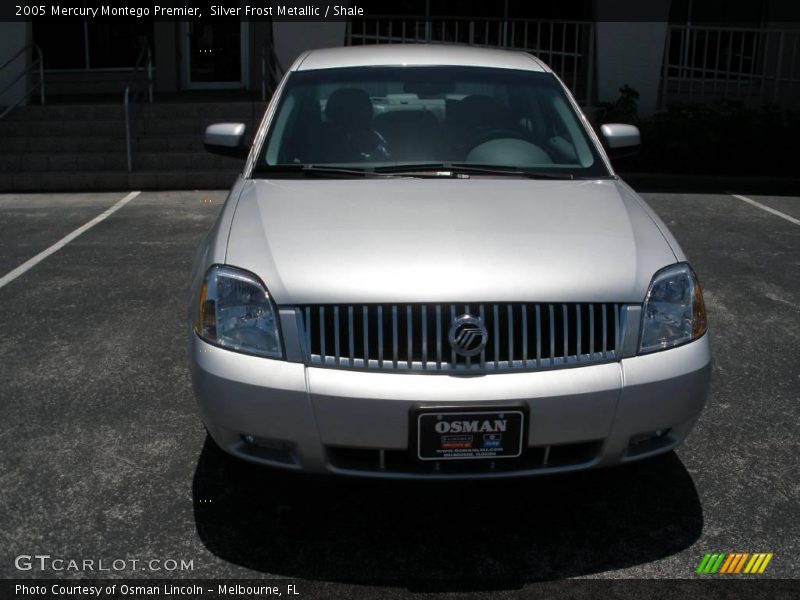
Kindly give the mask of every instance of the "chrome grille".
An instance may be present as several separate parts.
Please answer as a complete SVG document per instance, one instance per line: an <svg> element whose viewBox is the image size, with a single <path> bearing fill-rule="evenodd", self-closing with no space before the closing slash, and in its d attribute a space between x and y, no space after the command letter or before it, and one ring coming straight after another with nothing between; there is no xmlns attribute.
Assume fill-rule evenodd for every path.
<svg viewBox="0 0 800 600"><path fill-rule="evenodd" d="M300 307L300 322L304 343L307 364L334 368L428 372L530 370L616 360L621 346L621 304L601 303L490 303L458 304L378 304L308 305ZM488 340L482 352L471 358L462 357L449 345L448 336L450 325L461 314L479 316L488 331Z"/></svg>

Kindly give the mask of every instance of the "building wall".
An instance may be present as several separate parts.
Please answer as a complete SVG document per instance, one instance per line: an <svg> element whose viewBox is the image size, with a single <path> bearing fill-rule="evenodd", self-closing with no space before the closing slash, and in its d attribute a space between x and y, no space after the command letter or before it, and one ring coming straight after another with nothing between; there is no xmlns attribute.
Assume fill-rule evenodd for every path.
<svg viewBox="0 0 800 600"><path fill-rule="evenodd" d="M620 86L629 85L640 93L639 108L644 115L656 110L661 83L661 69L671 7L676 13L678 0L648 0L648 11L656 19L648 23L607 21L607 17L628 5L633 11L643 0L572 0L576 7L585 6L591 9L584 17L594 20L595 34L592 80L593 96L598 101L615 101ZM341 45L345 43L346 26L344 22L265 22L250 22L248 47L249 67L245 87L252 90L261 90L261 58L263 46L272 36L277 57L285 71L300 53L308 49ZM162 92L179 92L184 86L181 27L175 22L154 22L153 27L153 44L156 66L156 90ZM45 74L53 93L93 91L102 92L119 88L127 78L123 71L108 73L89 71L80 74L52 72ZM0 64L32 39L31 24L4 22L0 24ZM762 0L767 8L760 26L772 29L797 29L797 24L778 20L770 20L770 15L783 5L789 5L796 0ZM790 61L791 49L785 50L780 72L784 78L792 76L800 66L800 58ZM536 18L545 9L532 4L511 2L508 14L518 16L514 10L525 6L525 18ZM12 67L0 72L0 89L24 69L25 61L19 59ZM21 81L11 92L0 96L0 106L23 93L24 87ZM58 79L85 81L67 90ZM418 1L412 8L427 5Z"/></svg>
<svg viewBox="0 0 800 600"><path fill-rule="evenodd" d="M650 0L652 14L662 19L651 22L623 22L605 21L604 17L612 4L615 12L628 3L632 9L642 0L597 0L595 5L596 13L597 102L612 101L618 99L620 86L628 85L640 92L639 109L642 114L650 114L656 110L661 79L661 70L668 26L670 0Z"/></svg>
<svg viewBox="0 0 800 600"><path fill-rule="evenodd" d="M345 41L346 23L333 21L325 22L305 22L273 21L272 29L277 57L283 70L288 69L297 57L306 50L330 47L344 46Z"/></svg>
<svg viewBox="0 0 800 600"><path fill-rule="evenodd" d="M30 23L2 22L0 26L0 66L8 60L29 42L31 33ZM0 90L4 89L17 77L26 70L30 62L35 57L31 55L18 57L8 67L0 71ZM15 101L26 92L24 79L16 83L6 92L0 95L0 106L6 106Z"/></svg>
<svg viewBox="0 0 800 600"><path fill-rule="evenodd" d="M180 73L179 69L178 24L174 22L163 22L159 21L154 23L154 58L156 66L155 87L157 91L168 92L174 92L179 89Z"/></svg>

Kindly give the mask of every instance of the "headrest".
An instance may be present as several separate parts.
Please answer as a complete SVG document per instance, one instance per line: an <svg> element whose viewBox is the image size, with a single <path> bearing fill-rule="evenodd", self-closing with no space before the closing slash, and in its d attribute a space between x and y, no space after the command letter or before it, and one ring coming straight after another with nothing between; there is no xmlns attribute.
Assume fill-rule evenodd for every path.
<svg viewBox="0 0 800 600"><path fill-rule="evenodd" d="M356 127L369 127L373 116L373 107L369 95L364 90L356 88L342 88L333 92L328 98L325 109L325 114L329 122Z"/></svg>
<svg viewBox="0 0 800 600"><path fill-rule="evenodd" d="M462 123L471 125L499 127L505 118L501 107L495 99L489 96L481 95L472 95L464 98L455 105L456 118Z"/></svg>

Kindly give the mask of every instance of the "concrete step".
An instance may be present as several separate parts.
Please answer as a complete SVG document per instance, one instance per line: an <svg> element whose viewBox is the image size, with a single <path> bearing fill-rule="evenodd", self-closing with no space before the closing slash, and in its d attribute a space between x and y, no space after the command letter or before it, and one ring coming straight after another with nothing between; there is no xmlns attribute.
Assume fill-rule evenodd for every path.
<svg viewBox="0 0 800 600"><path fill-rule="evenodd" d="M46 153L0 154L0 173L12 173L28 171L35 171L45 173L53 171L110 171L127 169L127 155L123 152L59 152L57 153Z"/></svg>
<svg viewBox="0 0 800 600"><path fill-rule="evenodd" d="M145 104L141 106L141 114L146 118L208 118L218 120L255 119L259 122L264 115L267 104L260 102L220 102L210 103L206 102L196 103L157 103L151 104Z"/></svg>
<svg viewBox="0 0 800 600"><path fill-rule="evenodd" d="M3 122L58 121L87 120L124 120L124 110L120 99L120 104L67 105L62 104L54 105L34 105L17 107L4 117Z"/></svg>
<svg viewBox="0 0 800 600"><path fill-rule="evenodd" d="M100 136L125 137L125 122L121 120L90 121L78 120L69 121L0 121L0 139L40 137L45 138L81 136ZM132 134L137 137L155 137L169 135L202 135L208 125L220 122L219 118L210 117L198 118L155 118L145 119L140 117L132 124ZM249 118L237 118L236 122L245 122L247 132L253 132L259 123Z"/></svg>
<svg viewBox="0 0 800 600"><path fill-rule="evenodd" d="M0 192L90 191L181 189L228 189L237 177L239 170L221 170L183 171L143 171L131 173L124 171L86 172L79 171L69 172L64 171L38 172L0 173Z"/></svg>
<svg viewBox="0 0 800 600"><path fill-rule="evenodd" d="M229 189L241 171L241 167L236 169L193 171L149 171L135 172L130 175L129 182L129 189L139 190L152 189Z"/></svg>
<svg viewBox="0 0 800 600"><path fill-rule="evenodd" d="M134 110L147 118L208 118L220 120L228 120L253 118L260 120L266 110L266 103L260 102L202 102L180 103L159 103L152 104L136 104ZM76 104L34 105L17 107L4 118L2 122L35 121L112 120L124 120L124 108L120 97L120 103L104 104Z"/></svg>
<svg viewBox="0 0 800 600"><path fill-rule="evenodd" d="M245 122L251 137L263 115L266 104L261 102L202 102L198 103L168 103L137 106L133 130L133 173L128 173L124 113L121 104L52 105L19 107L0 123L0 191L116 190L135 189L223 189L229 187L244 165L244 160L218 156L205 152L202 135L209 124L226 121Z"/></svg>
<svg viewBox="0 0 800 600"><path fill-rule="evenodd" d="M104 190L123 190L128 189L129 180L127 171L84 172L78 171L55 171L41 172L24 171L15 173L0 173L0 190L7 192L85 191Z"/></svg>
<svg viewBox="0 0 800 600"><path fill-rule="evenodd" d="M35 172L47 173L54 171L127 171L127 154L123 152L59 152L55 153L0 154L0 173ZM133 154L132 162L135 171L173 171L242 170L245 159L220 156L203 151L195 152L166 152L137 152Z"/></svg>
<svg viewBox="0 0 800 600"><path fill-rule="evenodd" d="M35 136L31 137L19 136L3 138L0 144L0 156L7 154L32 153L101 152L126 152L126 144L124 136L62 136L50 138ZM155 136L141 136L133 138L132 145L135 153L150 152L205 152L202 133L188 135L182 134L167 134Z"/></svg>
<svg viewBox="0 0 800 600"><path fill-rule="evenodd" d="M243 122L246 126L246 131L252 133L258 126L260 121L245 116L241 116L224 119L216 117L174 118L151 117L145 118L141 116L135 122L134 131L137 136L155 136L168 134L187 135L203 135L207 126L214 123L225 122Z"/></svg>
<svg viewBox="0 0 800 600"><path fill-rule="evenodd" d="M232 170L241 171L244 165L245 159L225 157L203 151L199 152L140 152L133 154L133 165L135 171L175 171L184 170L195 171L218 170Z"/></svg>
<svg viewBox="0 0 800 600"><path fill-rule="evenodd" d="M67 121L51 120L43 120L41 121L0 121L0 139L6 139L14 137L38 137L77 136L125 136L125 125L123 120L71 120Z"/></svg>
<svg viewBox="0 0 800 600"><path fill-rule="evenodd" d="M203 143L203 134L184 135L172 134L174 135L150 136L140 136L135 139L133 143L133 148L136 153L157 152L195 152L197 153L206 152Z"/></svg>
<svg viewBox="0 0 800 600"><path fill-rule="evenodd" d="M0 155L26 153L50 153L115 152L125 152L125 140L124 133L120 136L86 135L74 135L49 137L39 136L17 136L5 138L0 137Z"/></svg>

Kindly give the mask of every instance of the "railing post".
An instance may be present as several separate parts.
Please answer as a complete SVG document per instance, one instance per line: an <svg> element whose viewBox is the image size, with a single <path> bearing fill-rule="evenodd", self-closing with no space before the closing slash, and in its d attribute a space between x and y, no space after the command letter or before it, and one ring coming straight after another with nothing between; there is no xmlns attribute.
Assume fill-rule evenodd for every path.
<svg viewBox="0 0 800 600"><path fill-rule="evenodd" d="M153 88L152 65L152 56L150 50L148 46L147 55L147 67L148 89L148 95L149 103L152 104L153 102Z"/></svg>
<svg viewBox="0 0 800 600"><path fill-rule="evenodd" d="M768 81L767 74L769 54L770 36L768 31L763 31L764 35L763 50L762 55L763 57L761 71L761 83L760 100L763 102L767 95L766 89ZM755 34L758 36L760 32Z"/></svg>
<svg viewBox="0 0 800 600"><path fill-rule="evenodd" d="M21 96L17 99L9 103L0 113L0 119L4 118L7 114L17 106L33 96L37 88L32 83L35 71L36 63L38 60L38 72L39 80L38 85L41 104L45 103L44 71L43 66L44 62L42 53L38 45L31 43L22 47L19 51L4 62L0 67L0 72L21 57L25 61L25 65L17 77L11 76L11 80L6 82L6 86L0 90L0 96L13 91L14 86L22 79L24 90ZM37 57L35 60L28 61L30 51L34 52Z"/></svg>
<svg viewBox="0 0 800 600"><path fill-rule="evenodd" d="M45 106L45 88L44 77L43 60L43 56L39 47L35 46L38 55L39 63L40 92L40 104Z"/></svg>
<svg viewBox="0 0 800 600"><path fill-rule="evenodd" d="M263 42L261 49L261 92L262 102L266 102L266 42Z"/></svg>
<svg viewBox="0 0 800 600"><path fill-rule="evenodd" d="M672 27L668 25L666 38L664 58L663 59L663 66L661 83L660 98L658 108L663 109L666 104L666 99L669 82L669 66L671 47Z"/></svg>
<svg viewBox="0 0 800 600"><path fill-rule="evenodd" d="M126 138L127 166L128 172L132 172L132 159L131 136L129 106L129 98L130 86L126 86L124 94L124 106L125 118Z"/></svg>
<svg viewBox="0 0 800 600"><path fill-rule="evenodd" d="M687 24L682 30L682 41L680 65L684 68L687 66L691 34L691 26L688 21ZM687 76L685 69L681 71L681 77Z"/></svg>
<svg viewBox="0 0 800 600"><path fill-rule="evenodd" d="M504 0L503 28L502 33L502 47L508 47L508 32L509 2L508 0Z"/></svg>
<svg viewBox="0 0 800 600"><path fill-rule="evenodd" d="M595 23L589 23L588 63L587 74L587 88L585 94L585 105L588 106L592 103L592 92L595 63ZM538 37L537 39L537 46L538 44Z"/></svg>
<svg viewBox="0 0 800 600"><path fill-rule="evenodd" d="M780 85L782 65L782 59L784 44L784 31L779 32L779 39L777 60L775 81L774 96L774 101L777 101L779 96L780 90Z"/></svg>

